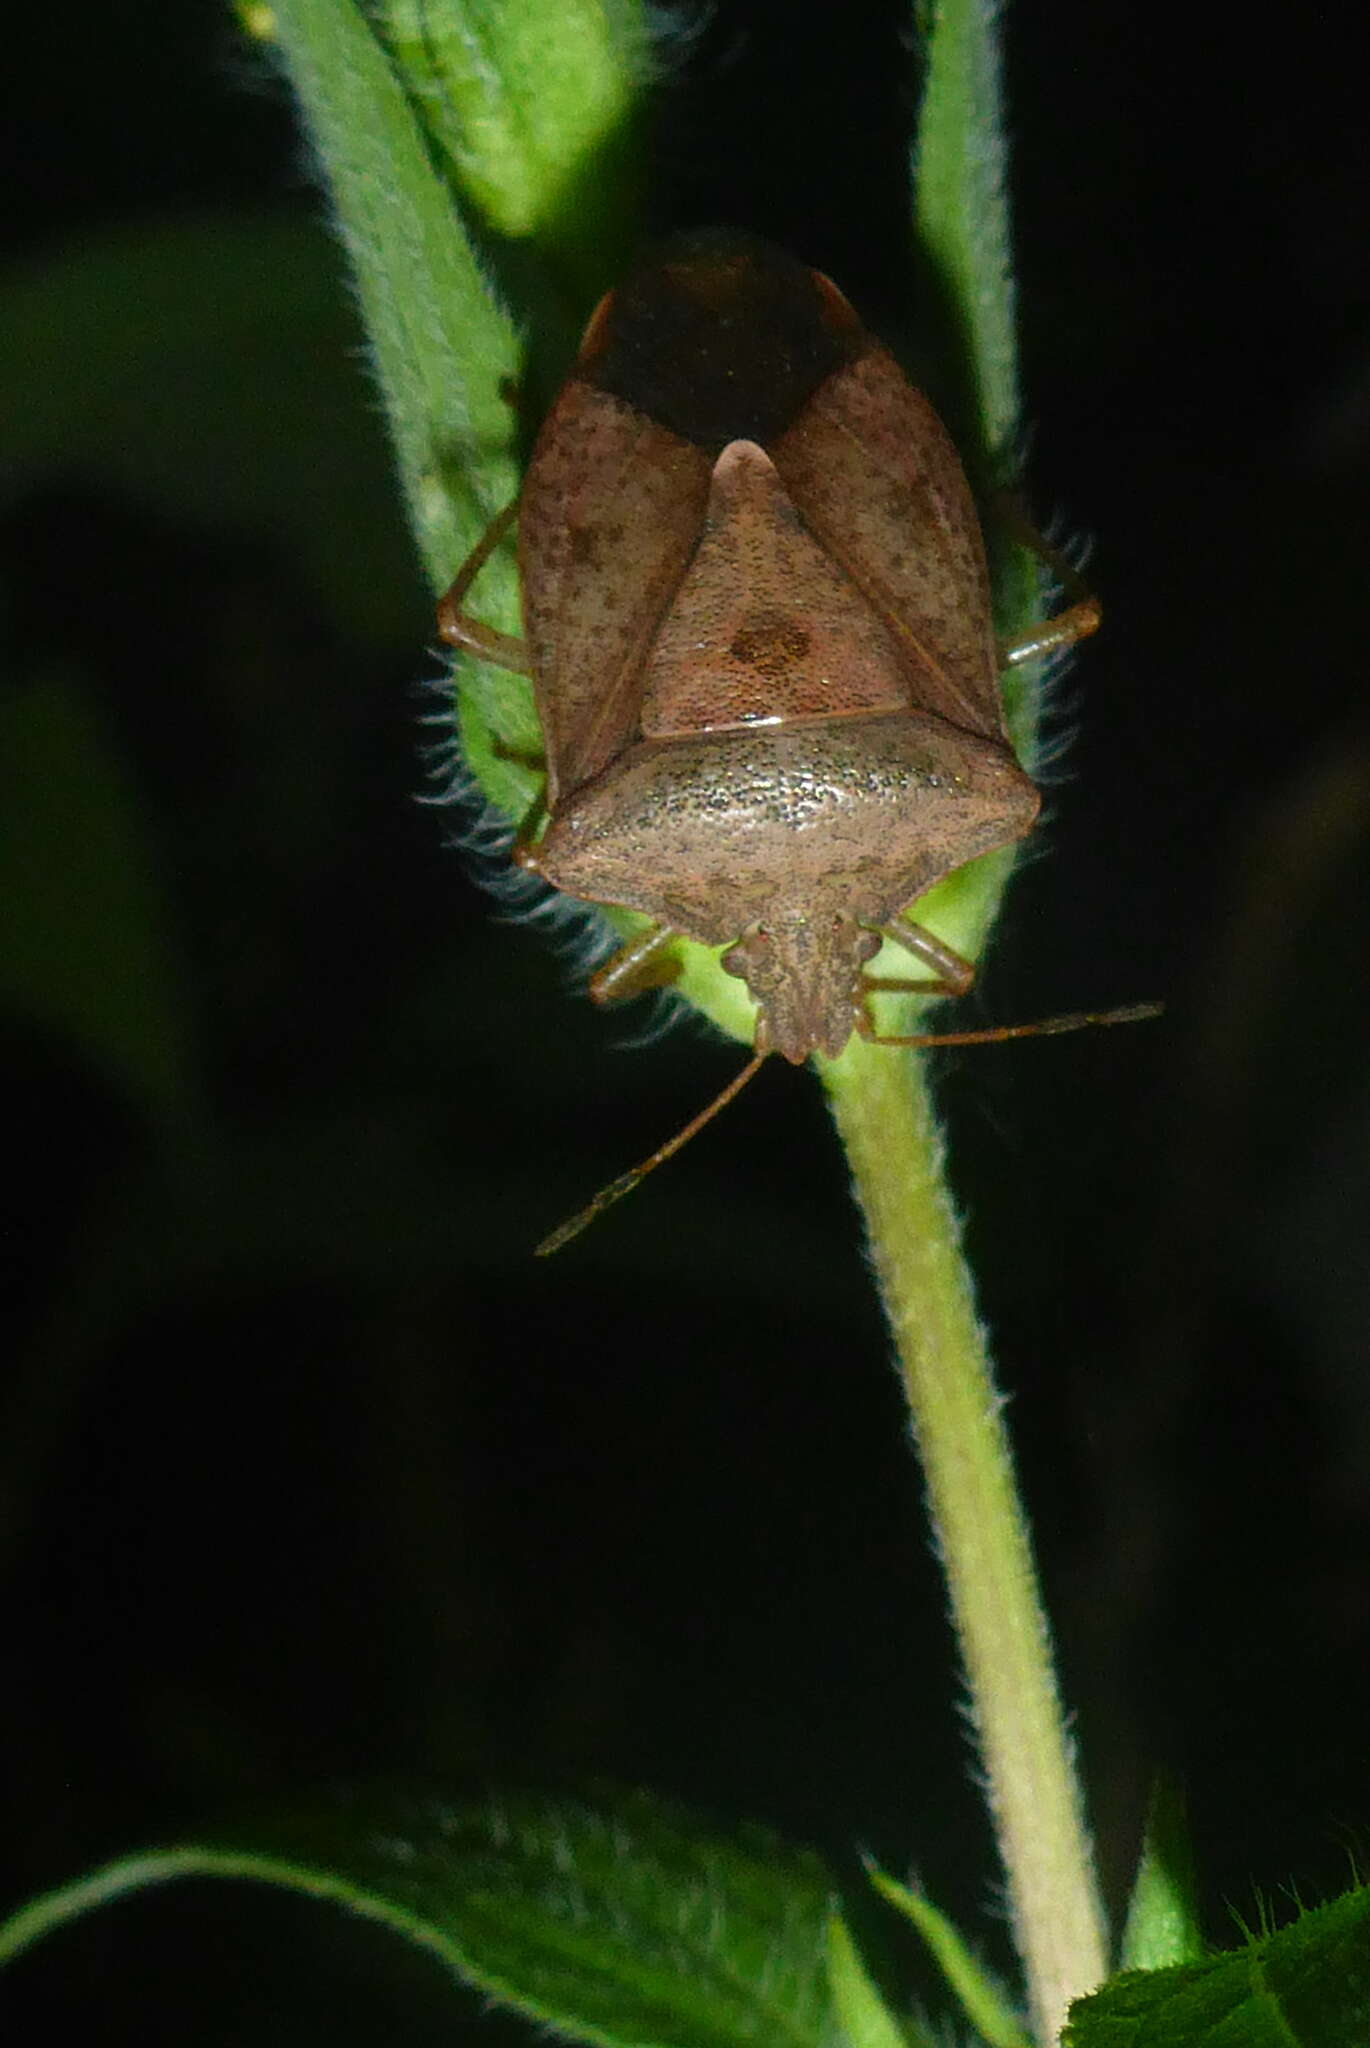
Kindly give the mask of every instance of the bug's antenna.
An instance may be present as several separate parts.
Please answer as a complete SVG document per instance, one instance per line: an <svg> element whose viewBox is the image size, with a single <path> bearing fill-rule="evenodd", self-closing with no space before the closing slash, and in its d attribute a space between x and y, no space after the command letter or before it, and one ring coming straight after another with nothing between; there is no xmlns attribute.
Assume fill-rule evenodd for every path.
<svg viewBox="0 0 1370 2048"><path fill-rule="evenodd" d="M766 1051L755 1054L711 1102L651 1155L600 1190L587 1205L545 1237L535 1248L535 1256L547 1256L557 1251L586 1228L607 1208L631 1192L646 1176L676 1153L739 1094L755 1075L767 1056Z"/></svg>
<svg viewBox="0 0 1370 2048"><path fill-rule="evenodd" d="M753 1078L770 1053L768 1049L757 1052L707 1106L648 1157L597 1192L590 1202L551 1232L535 1248L536 1257L554 1254L588 1227L605 1210L634 1190L645 1177L673 1156L738 1095ZM1164 1004L1144 1003L1102 1012L1072 1013L1022 1025L990 1027L959 1032L888 1036L866 1033L869 1043L897 1047L931 1047L988 1043L1147 1020L1162 1014Z"/></svg>
<svg viewBox="0 0 1370 2048"><path fill-rule="evenodd" d="M982 1028L956 1032L889 1036L869 1033L868 1042L884 1046L921 1048L992 1043L1035 1036L1053 1035L1099 1026L1109 1026L1144 1021L1160 1016L1164 1010L1164 1003L1148 1002L1101 1012L1065 1014L1026 1024Z"/></svg>

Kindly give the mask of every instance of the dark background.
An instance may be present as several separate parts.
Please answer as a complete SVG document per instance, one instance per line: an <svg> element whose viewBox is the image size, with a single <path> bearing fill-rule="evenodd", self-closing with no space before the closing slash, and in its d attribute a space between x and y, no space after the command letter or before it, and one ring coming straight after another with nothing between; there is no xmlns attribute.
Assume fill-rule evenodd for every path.
<svg viewBox="0 0 1370 2048"><path fill-rule="evenodd" d="M448 1794L611 1776L919 1873L963 1920L992 1911L997 1877L967 1768L939 1587L858 1230L815 1086L777 1067L655 1183L554 1262L529 1260L535 1238L721 1086L737 1055L687 1028L633 1051L638 1020L595 1016L536 930L504 922L446 839L461 817L422 807L432 615L409 558L351 317L282 86L215 4L120 5L38 13L3 143L21 200L7 214L0 571L6 677L28 735L2 919L5 1406L1 1414L6 1890L17 1896L196 1822L383 1775ZM1263 38L1240 13L1071 5L1017 10L1008 34L1025 383L1037 511L1089 535L1108 625L1061 690L1049 821L1016 884L975 1012L997 1019L1164 996L1164 1024L962 1055L943 1069L958 1185L1006 1387L1110 1887L1121 1895L1152 1766L1178 1771L1189 1793L1210 1934L1291 1879L1308 1899L1338 1889L1370 1812L1370 1086L1364 1029L1370 762L1362 683L1370 499L1370 283L1361 69L1329 19ZM876 322L899 323L907 73L899 7L733 4L677 49L654 157L655 224L740 221L830 269ZM122 1907L25 1960L0 1994L50 2031L150 2041L444 2040L452 2007L437 1971L340 1916L261 1894L190 1889ZM876 1950L899 1973L905 1945L881 1923Z"/></svg>

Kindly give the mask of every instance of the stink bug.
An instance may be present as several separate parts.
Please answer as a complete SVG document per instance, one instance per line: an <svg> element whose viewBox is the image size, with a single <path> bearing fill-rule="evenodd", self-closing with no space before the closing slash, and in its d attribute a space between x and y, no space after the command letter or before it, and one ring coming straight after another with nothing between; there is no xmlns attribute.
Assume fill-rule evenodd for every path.
<svg viewBox="0 0 1370 2048"><path fill-rule="evenodd" d="M999 670L1094 631L1099 608L1086 599L1011 646L995 646L983 539L962 467L938 416L828 278L753 238L719 230L677 238L602 300L587 326L576 363L540 429L519 501L496 520L440 604L439 629L452 646L532 676L547 751L546 832L516 846L513 858L571 896L642 912L654 921L593 976L591 994L610 1001L661 980L664 951L679 937L718 947L757 1002L753 1060L709 1109L539 1249L552 1249L694 1134L773 1051L793 1062L841 1052L854 1031L877 1039L867 1002L875 986L962 994L974 967L902 913L950 870L1031 831L1040 796L1015 758L1003 721ZM526 641L513 640L464 615L466 593L516 512ZM863 970L888 937L922 962L925 980L877 984Z"/></svg>

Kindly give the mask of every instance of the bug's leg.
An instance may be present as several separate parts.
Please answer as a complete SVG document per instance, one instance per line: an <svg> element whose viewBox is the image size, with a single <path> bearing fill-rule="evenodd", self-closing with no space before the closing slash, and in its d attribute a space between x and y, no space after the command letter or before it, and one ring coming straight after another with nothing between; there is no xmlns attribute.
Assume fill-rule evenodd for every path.
<svg viewBox="0 0 1370 2048"><path fill-rule="evenodd" d="M1013 493L1002 493L996 503L1001 516L1019 542L1033 551L1052 570L1070 601L1066 609L1052 618L1025 629L999 647L1001 667L1009 668L1072 645L1098 631L1102 618L1102 606L1068 558L1037 531Z"/></svg>
<svg viewBox="0 0 1370 2048"><path fill-rule="evenodd" d="M595 972L589 983L589 995L599 1005L625 1000L650 989L668 985L678 977L679 963L667 950L679 936L673 928L654 924L628 942Z"/></svg>
<svg viewBox="0 0 1370 2048"><path fill-rule="evenodd" d="M1010 668L1072 645L1096 632L1101 624L1102 612L1098 599L1090 597L1073 604L1053 618L1033 626L1001 645L999 652L1001 667Z"/></svg>
<svg viewBox="0 0 1370 2048"><path fill-rule="evenodd" d="M965 994L974 983L976 969L971 963L925 928L911 921L899 920L880 927L881 935L907 950L932 971L933 980L913 982L875 982L878 986L959 996Z"/></svg>
<svg viewBox="0 0 1370 2048"><path fill-rule="evenodd" d="M457 574L437 608L438 633L451 646L501 668L526 675L532 672L525 643L466 615L461 608L470 587L506 533L518 510L518 500L513 501L497 514Z"/></svg>
<svg viewBox="0 0 1370 2048"><path fill-rule="evenodd" d="M861 974L853 1006L854 1025L859 1035L875 1044L887 1042L877 1031L869 1010L869 1000L873 995L905 993L927 997L963 995L976 978L974 966L920 925L900 920L878 928L882 936L905 948L932 970L929 976L914 979Z"/></svg>
<svg viewBox="0 0 1370 2048"><path fill-rule="evenodd" d="M533 799L517 831L509 852L510 863L526 872L542 877L542 870L537 854L537 843L546 814L546 796L544 788ZM538 761L532 764L540 768L544 765Z"/></svg>

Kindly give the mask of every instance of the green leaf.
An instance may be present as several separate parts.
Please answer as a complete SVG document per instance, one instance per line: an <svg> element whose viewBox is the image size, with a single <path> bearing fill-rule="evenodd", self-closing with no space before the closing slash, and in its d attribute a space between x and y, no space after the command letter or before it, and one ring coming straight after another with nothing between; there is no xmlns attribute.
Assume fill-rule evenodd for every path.
<svg viewBox="0 0 1370 2048"><path fill-rule="evenodd" d="M443 0L381 0L378 15L386 40L468 200L494 234L537 241L550 262L585 289L597 289L603 274L606 240L611 248L621 231L636 127L637 87L648 71L641 15L631 0Z"/></svg>
<svg viewBox="0 0 1370 2048"><path fill-rule="evenodd" d="M525 369L519 326L542 353L565 353L595 282L586 237L602 263L626 233L631 191L624 140L642 66L637 7L543 0L450 0L442 8L392 4L376 20L353 0L280 0L273 13L276 35L324 175L350 262L394 443L400 482L431 587L444 588L494 516L518 491L516 395ZM456 664L462 751L482 792L506 817L523 818L538 792L541 743L527 679L465 659ZM518 632L519 609L512 547L498 549L479 579L480 615L502 631ZM510 312L499 302L492 275L509 295Z"/></svg>
<svg viewBox="0 0 1370 2048"><path fill-rule="evenodd" d="M1021 429L999 0L929 0L918 10L924 22L925 79L914 145L914 237L943 326L950 425L974 484L983 491L1016 484ZM955 872L923 899L917 916L971 960L979 958L1016 857L1016 848L991 853ZM1044 575L1033 553L988 531L996 627L1005 638L1042 616ZM1017 752L1031 772L1040 712L1041 664L1031 662L1001 676L1006 719Z"/></svg>
<svg viewBox="0 0 1370 2048"><path fill-rule="evenodd" d="M1181 1795L1175 1783L1162 1777L1153 1790L1139 1866L1129 1904L1122 1942L1121 1965L1124 1970L1153 1970L1201 1959L1206 1951L1198 1924L1192 1852Z"/></svg>
<svg viewBox="0 0 1370 2048"><path fill-rule="evenodd" d="M431 162L427 138L404 86L363 10L351 0L281 0L274 12L280 45L324 171L352 266L414 528L435 586L450 574L499 505L514 492L513 419L500 384L517 372L519 357L512 320L495 302L445 184Z"/></svg>
<svg viewBox="0 0 1370 2048"><path fill-rule="evenodd" d="M1018 354L1008 208L1008 151L1003 133L1003 84L999 51L999 8L994 0L934 0L926 29L926 81L916 129L913 177L913 230L920 253L934 274L954 330L972 405L960 431L975 435L979 460L1012 461L1018 428Z"/></svg>
<svg viewBox="0 0 1370 2048"><path fill-rule="evenodd" d="M868 1864L868 1875L875 1890L911 1922L922 1937L967 2018L989 2048L1031 2048L1029 2037L1016 2019L999 1985L976 1957L951 1921L922 1894L897 1881L873 1864Z"/></svg>
<svg viewBox="0 0 1370 2048"><path fill-rule="evenodd" d="M828 1972L837 2020L847 2048L935 2048L931 2036L912 2022L901 2024L888 2008L867 1971L844 1920L835 1912L828 1922Z"/></svg>
<svg viewBox="0 0 1370 2048"><path fill-rule="evenodd" d="M708 1837L659 1804L637 1797L590 1807L511 1802L464 1810L430 1806L383 1813L357 1808L335 1815L267 1822L250 1848L228 1838L124 1858L31 1903L0 1927L1 1960L95 1906L156 1883L193 1875L253 1879L324 1898L389 1927L439 1957L461 1981L573 2039L616 2048L834 2048L835 2025L824 1960L831 1893L817 1862L762 1836Z"/></svg>
<svg viewBox="0 0 1370 2048"><path fill-rule="evenodd" d="M280 46L328 185L340 234L346 246L390 428L401 487L429 583L438 590L450 579L496 511L517 493L516 416L505 394L520 372L520 354L513 319L498 305L441 175L411 94L365 13L351 0L279 0L274 19ZM475 664L463 664L461 720L467 759L488 797L510 816L526 812L538 782L521 761L541 748L527 680ZM501 550L480 581L482 614L504 630L517 630L518 606L512 554Z"/></svg>
<svg viewBox="0 0 1370 2048"><path fill-rule="evenodd" d="M0 1003L58 1030L161 1125L178 1125L192 1108L198 1088L184 986L172 938L170 913L157 882L157 858L142 825L138 795L93 702L78 680L56 674L0 700Z"/></svg>
<svg viewBox="0 0 1370 2048"><path fill-rule="evenodd" d="M1370 1891L1362 1889L1306 1914L1281 1932L1251 1941L1240 1951L1159 1971L1126 1973L1072 2006L1062 2048L1353 2048L1370 2041Z"/></svg>
<svg viewBox="0 0 1370 2048"><path fill-rule="evenodd" d="M1019 417L1015 300L1011 266L1007 160L997 0L935 0L926 34L926 75L915 146L915 232L921 253L939 281L944 305L954 326L972 402L961 432L973 434L979 445L969 452L987 469L1014 463Z"/></svg>

